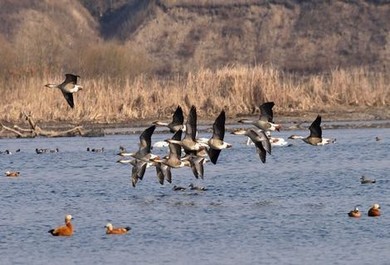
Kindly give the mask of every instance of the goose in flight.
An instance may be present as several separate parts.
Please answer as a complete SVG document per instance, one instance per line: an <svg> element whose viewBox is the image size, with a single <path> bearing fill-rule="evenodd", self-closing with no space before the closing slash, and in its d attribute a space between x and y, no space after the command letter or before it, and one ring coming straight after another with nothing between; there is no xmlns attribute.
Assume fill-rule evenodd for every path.
<svg viewBox="0 0 390 265"><path fill-rule="evenodd" d="M271 153L271 144L269 139L265 132L261 130L258 131L254 129L247 129L249 130L242 129L238 129L234 131L233 130L232 134L239 135L245 135L251 139L255 145L261 161L264 163L266 162L266 153L272 154Z"/></svg>
<svg viewBox="0 0 390 265"><path fill-rule="evenodd" d="M73 93L75 93L84 88L82 86L77 84L77 80L79 77L78 75L70 74L65 74L65 80L60 84L47 84L44 86L51 88L59 88L63 94L63 95L71 108L75 108L74 107Z"/></svg>
<svg viewBox="0 0 390 265"><path fill-rule="evenodd" d="M184 118L182 107L178 106L174 113L172 117L172 121L169 123L158 121L154 121L153 124L156 125L160 126L164 126L168 127L171 133L174 133L181 129L181 130L185 131Z"/></svg>
<svg viewBox="0 0 390 265"><path fill-rule="evenodd" d="M334 143L336 141L335 139L323 138L322 135L321 121L321 117L319 114L317 117L312 123L309 128L311 134L307 137L300 136L296 135L292 135L287 138L292 139L301 139L306 143L317 146L321 145L325 145L330 143Z"/></svg>
<svg viewBox="0 0 390 265"><path fill-rule="evenodd" d="M196 107L192 106L189 113L186 125L186 130L184 138L182 140L168 139L166 142L180 145L184 149L186 153L193 153L200 150L202 145L199 142L196 138L197 132L197 116Z"/></svg>
<svg viewBox="0 0 390 265"><path fill-rule="evenodd" d="M242 119L238 121L238 122L246 124L251 124L264 131L279 131L282 125L276 124L273 121L273 113L272 109L275 104L273 103L275 102L266 102L261 105L260 106L260 115L259 119L255 121L246 119Z"/></svg>
<svg viewBox="0 0 390 265"><path fill-rule="evenodd" d="M225 121L226 119L225 112L224 109L216 119L213 125L213 133L212 137L208 140L208 147L209 145L208 153L210 160L213 164L216 164L221 150L232 147L232 145L228 143L224 142L225 128Z"/></svg>

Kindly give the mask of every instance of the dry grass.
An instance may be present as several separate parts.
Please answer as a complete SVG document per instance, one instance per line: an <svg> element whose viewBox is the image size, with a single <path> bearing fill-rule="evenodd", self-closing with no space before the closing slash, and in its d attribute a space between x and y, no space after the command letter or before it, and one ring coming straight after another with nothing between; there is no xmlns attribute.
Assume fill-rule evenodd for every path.
<svg viewBox="0 0 390 265"><path fill-rule="evenodd" d="M68 106L60 91L44 87L44 84L51 82L62 82L63 76L52 76L19 78L6 81L0 80L1 91L5 92L1 100L6 103L1 105L1 120L9 122L20 122L21 112L32 112L37 121L64 121L76 123L89 122L112 123L138 119L167 119L177 105L181 105L187 113L192 104L197 106L201 117L210 118L216 115L221 109L225 109L231 118L239 114L253 114L260 103L267 101L276 101L275 111L286 114L293 111L307 111L324 112L339 109L359 107L385 107L389 105L390 95L389 78L380 73L372 73L360 68L349 70L338 69L326 75L319 75L301 78L287 74L273 68L261 66L253 67L235 66L222 68L216 71L204 69L185 75L179 75L163 80L156 77L141 75L132 80L119 78L111 79L107 77L89 80L81 78L80 82L86 88L75 95L75 109L71 110Z"/></svg>

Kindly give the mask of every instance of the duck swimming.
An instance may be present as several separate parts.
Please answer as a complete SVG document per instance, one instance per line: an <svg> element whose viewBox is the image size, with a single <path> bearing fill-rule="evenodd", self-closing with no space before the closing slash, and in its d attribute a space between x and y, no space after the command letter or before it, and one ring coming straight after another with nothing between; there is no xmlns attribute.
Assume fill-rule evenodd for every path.
<svg viewBox="0 0 390 265"><path fill-rule="evenodd" d="M131 229L130 227L120 227L114 228L112 224L111 223L107 223L105 227L106 231L105 230L106 234L110 234L117 235L127 234Z"/></svg>
<svg viewBox="0 0 390 265"><path fill-rule="evenodd" d="M18 171L6 171L5 174L7 177L18 177L20 174L20 172Z"/></svg>
<svg viewBox="0 0 390 265"><path fill-rule="evenodd" d="M355 207L353 211L352 209L348 214L349 217L353 217L357 218L361 217L361 213L359 209L357 208L359 207Z"/></svg>
<svg viewBox="0 0 390 265"><path fill-rule="evenodd" d="M65 225L57 227L57 228L49 230L48 232L54 236L72 236L73 234L73 227L71 223L71 220L74 218L70 215L66 215L65 218Z"/></svg>
<svg viewBox="0 0 390 265"><path fill-rule="evenodd" d="M371 208L370 208L368 212L368 216L372 217L376 217L381 215L380 209L381 209L380 205L378 204L373 204Z"/></svg>
<svg viewBox="0 0 390 265"><path fill-rule="evenodd" d="M370 179L364 176L363 176L360 178L361 184L367 184L376 183L376 180Z"/></svg>

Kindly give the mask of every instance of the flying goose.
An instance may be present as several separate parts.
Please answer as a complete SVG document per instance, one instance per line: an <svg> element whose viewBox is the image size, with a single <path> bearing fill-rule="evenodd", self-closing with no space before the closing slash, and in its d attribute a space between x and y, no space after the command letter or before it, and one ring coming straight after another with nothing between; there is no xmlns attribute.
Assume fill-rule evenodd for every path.
<svg viewBox="0 0 390 265"><path fill-rule="evenodd" d="M272 154L271 153L271 144L265 132L261 130L257 131L258 130L250 129L246 130L241 128L236 130L232 132L232 134L239 135L245 135L249 137L254 143L255 145L261 161L264 163L266 162L266 153Z"/></svg>
<svg viewBox="0 0 390 265"><path fill-rule="evenodd" d="M322 141L316 145L323 146L321 145L326 145L331 143L335 143L336 141L336 139L326 138L322 137ZM291 140L300 139L304 139L305 137L298 135L292 134L294 135L289 136L288 139L293 139Z"/></svg>
<svg viewBox="0 0 390 265"><path fill-rule="evenodd" d="M178 106L174 113L172 117L172 121L169 123L158 121L154 121L153 124L156 125L160 126L164 126L168 127L171 133L174 133L181 129L181 130L185 131L184 118L182 107Z"/></svg>
<svg viewBox="0 0 390 265"><path fill-rule="evenodd" d="M77 78L79 78L79 76L78 75L70 74L65 74L65 80L60 84L47 84L44 86L51 88L59 88L63 94L66 100L71 108L75 108L74 107L73 93L75 93L84 88L82 86L77 84Z"/></svg>
<svg viewBox="0 0 390 265"><path fill-rule="evenodd" d="M139 138L140 141L139 146L139 150L135 153L131 154L132 157L136 159L141 160L145 162L149 162L151 158L156 155L151 154L151 137L156 127L154 124L146 129L142 132Z"/></svg>
<svg viewBox="0 0 390 265"><path fill-rule="evenodd" d="M157 156L151 153L151 137L156 127L154 124L146 129L142 132L139 138L140 142L138 151L135 153L126 153L122 150L119 154L122 156L130 156L136 159L127 161L132 165L133 165L131 178L133 188L135 187L138 181L138 180L142 180L146 169L148 165L152 162L151 159ZM120 163L125 163L126 160L118 160L122 162Z"/></svg>
<svg viewBox="0 0 390 265"><path fill-rule="evenodd" d="M224 109L222 110L220 114L216 119L213 125L213 133L212 137L208 140L209 149L208 150L208 154L210 158L210 161L214 164L216 164L221 150L232 147L232 145L223 141L224 140L225 130L225 122L226 118Z"/></svg>
<svg viewBox="0 0 390 265"><path fill-rule="evenodd" d="M296 135L292 135L287 138L292 139L301 139L306 143L317 146L320 145L324 145L335 142L335 139L322 138L321 117L319 114L317 117L312 123L309 128L310 132L310 134L308 137L304 137Z"/></svg>
<svg viewBox="0 0 390 265"><path fill-rule="evenodd" d="M197 116L196 107L192 106L189 113L186 125L186 130L184 138L182 140L168 139L167 142L177 144L183 147L184 150L189 153L193 153L197 151L202 148L201 147L202 145L198 142L196 138L197 130Z"/></svg>
<svg viewBox="0 0 390 265"><path fill-rule="evenodd" d="M52 234L54 236L71 236L73 233L73 227L71 223L72 218L73 219L71 215L66 215L65 218L65 225L63 226L58 227L54 229L49 230L48 232Z"/></svg>
<svg viewBox="0 0 390 265"><path fill-rule="evenodd" d="M193 154L188 154L182 158L182 161L188 161L190 165L186 164L185 165L190 167L194 175L198 180L199 176L202 180L203 179L204 173L204 164L208 161L204 156L200 156Z"/></svg>
<svg viewBox="0 0 390 265"><path fill-rule="evenodd" d="M266 102L261 105L260 106L260 115L259 119L255 121L246 119L242 119L238 121L238 122L246 124L251 124L264 131L275 131L275 130L279 131L282 125L276 124L273 121L273 113L272 109L275 104L273 103L275 102Z"/></svg>
<svg viewBox="0 0 390 265"><path fill-rule="evenodd" d="M155 162L161 163L166 165L170 168L180 168L185 166L189 166L189 161L181 159L181 146L175 142L180 141L182 133L181 129L175 133L171 139L165 140L169 142L169 152L168 156L163 158L157 157L151 160Z"/></svg>

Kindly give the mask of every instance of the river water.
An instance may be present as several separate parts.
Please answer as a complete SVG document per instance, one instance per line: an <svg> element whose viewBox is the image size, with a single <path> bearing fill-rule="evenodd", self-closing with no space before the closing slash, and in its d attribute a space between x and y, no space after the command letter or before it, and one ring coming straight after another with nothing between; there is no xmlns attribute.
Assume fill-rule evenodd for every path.
<svg viewBox="0 0 390 265"><path fill-rule="evenodd" d="M205 180L196 180L189 168L173 170L173 183L162 186L157 182L154 168L148 168L143 180L133 189L130 184L130 166L117 164L119 145L131 150L137 150L138 135L115 135L92 138L66 138L0 139L0 150L10 149L12 155L0 155L0 167L3 175L0 179L0 264L293 264L389 264L390 256L390 175L390 128L323 130L324 137L337 138L336 143L319 147L310 146L299 140L292 140L289 147L274 147L265 165L261 163L253 146L245 145L245 137L227 134L225 140L233 144L233 148L221 152L217 165L205 164ZM63 223L65 214L72 214L75 233L71 238L52 237L47 231ZM123 236L106 236L103 228L108 221L115 226L132 226L131 233ZM191 183L208 187L208 191L172 191L173 185L187 186ZM374 203L380 203L383 215L375 219L367 216L367 210ZM349 218L346 213L357 206L364 212L360 219ZM286 139L291 134L308 135L308 130L300 131L287 131L273 134ZM35 148L59 148L59 153L35 154ZM376 184L362 185L359 180L362 175L376 179ZM3 171L18 170L22 174L16 178L5 177ZM153 142L171 137L164 133L152 135ZM106 149L101 153L86 152L87 147ZM154 149L155 153L165 154L166 149ZM199 136L210 137L206 132ZM374 140L377 135L381 141Z"/></svg>

